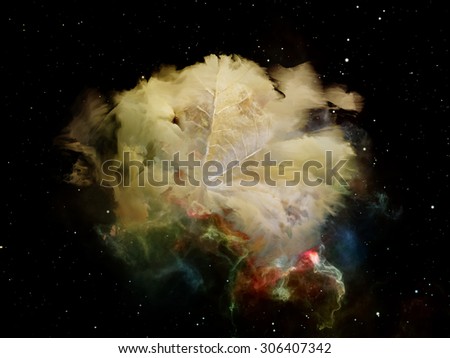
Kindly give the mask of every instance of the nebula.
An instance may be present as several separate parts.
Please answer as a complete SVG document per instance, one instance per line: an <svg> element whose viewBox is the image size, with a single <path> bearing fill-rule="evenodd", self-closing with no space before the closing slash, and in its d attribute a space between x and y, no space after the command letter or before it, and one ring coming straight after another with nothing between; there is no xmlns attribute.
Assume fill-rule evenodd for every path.
<svg viewBox="0 0 450 358"><path fill-rule="evenodd" d="M76 186L104 186L114 194L115 223L97 226L99 234L117 255L153 283L176 272L191 290L208 289L208 275L191 254L217 258L217 270L226 271L227 283L223 293L227 298L231 314L249 315L262 302L290 303L299 307L312 306L318 314L318 328L330 327L345 291L341 272L325 259L322 235L333 216L337 214L362 177L357 153L345 130L336 120L337 111L354 115L362 109L362 97L342 86L324 87L311 64L304 63L292 68L278 66L266 69L240 56L210 55L201 62L180 70L170 66L163 67L148 79L142 79L135 88L106 97L94 91L84 94L72 121L57 142L67 150L78 153L78 158L67 180Z"/></svg>

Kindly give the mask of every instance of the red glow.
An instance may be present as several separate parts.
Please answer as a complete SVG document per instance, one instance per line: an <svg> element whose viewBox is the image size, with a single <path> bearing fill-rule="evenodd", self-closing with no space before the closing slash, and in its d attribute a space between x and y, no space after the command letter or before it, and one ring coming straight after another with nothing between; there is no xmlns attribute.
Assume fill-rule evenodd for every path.
<svg viewBox="0 0 450 358"><path fill-rule="evenodd" d="M319 256L317 252L315 251L310 250L309 254L308 255L312 263L313 261L314 265L317 265L318 264L320 259L319 260Z"/></svg>
<svg viewBox="0 0 450 358"><path fill-rule="evenodd" d="M307 251L306 251L301 254L300 253L298 264L297 262L296 269L299 270L303 270L314 265L318 265L320 261L320 257L318 251L315 249L311 249Z"/></svg>

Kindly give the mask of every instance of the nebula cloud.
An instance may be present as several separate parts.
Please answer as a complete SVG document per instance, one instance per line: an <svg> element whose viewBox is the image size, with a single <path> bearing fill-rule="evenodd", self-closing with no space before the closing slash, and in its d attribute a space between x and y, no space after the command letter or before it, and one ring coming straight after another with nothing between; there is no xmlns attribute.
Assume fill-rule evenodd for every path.
<svg viewBox="0 0 450 358"><path fill-rule="evenodd" d="M114 193L115 224L99 227L99 233L124 261L143 269L153 281L178 271L193 290L199 289L206 279L193 260L183 260L192 246L206 255L225 259L229 285L226 292L231 310L244 314L248 307L258 305L259 299L296 303L307 300L320 312L319 327L329 327L345 291L341 272L324 258L321 236L330 218L338 213L348 195L352 193L352 184L362 178L358 166L358 157L343 128L336 123L332 114L338 111L359 112L362 107L362 98L340 86L324 88L311 65L306 63L291 68L275 67L267 70L241 56L209 55L201 62L180 70L168 65L130 90L115 94L109 101L95 92L87 93L68 127L58 140L64 148L80 154L67 181L79 186L96 185L107 187Z"/></svg>

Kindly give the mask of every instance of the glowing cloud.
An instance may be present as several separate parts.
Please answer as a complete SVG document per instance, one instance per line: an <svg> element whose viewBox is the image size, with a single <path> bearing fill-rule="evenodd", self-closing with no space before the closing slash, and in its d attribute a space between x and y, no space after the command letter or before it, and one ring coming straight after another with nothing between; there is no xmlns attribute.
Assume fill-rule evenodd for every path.
<svg viewBox="0 0 450 358"><path fill-rule="evenodd" d="M195 244L209 254L220 255L219 245L225 245L231 251L230 276L233 285L230 289L231 307L239 306L244 296L261 294L278 301L297 301L307 296L298 291L305 285L304 280L332 281L334 302L328 310L328 317L322 319L322 326L330 325L344 291L340 272L324 260L321 250L321 234L328 217L335 214L343 204L343 199L350 191L349 183L358 175L355 152L339 126L334 123L328 112L329 105L351 111L361 111L362 103L361 97L338 86L324 89L312 67L306 63L293 68L276 67L267 71L255 63L238 56L220 56L210 55L202 62L180 70L166 66L148 80L142 80L134 89L115 94L110 105L95 93L87 94L80 109L60 140L66 148L81 154L69 179L74 185L91 185L95 183L110 187L114 193L116 222L112 227L101 229L101 235L111 243L123 257L131 257L126 245L129 240L139 240L150 263L153 249L164 247L170 256L185 244ZM149 263L154 277L162 274L167 268ZM162 245L163 232L171 233Z"/></svg>

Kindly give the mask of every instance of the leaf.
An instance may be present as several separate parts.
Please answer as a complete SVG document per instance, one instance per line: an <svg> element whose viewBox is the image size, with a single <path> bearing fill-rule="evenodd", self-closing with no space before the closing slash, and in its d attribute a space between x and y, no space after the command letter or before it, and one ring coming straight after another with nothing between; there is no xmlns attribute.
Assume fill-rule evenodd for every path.
<svg viewBox="0 0 450 358"><path fill-rule="evenodd" d="M269 96L277 97L272 84L263 71L253 63L236 56L232 57L225 56L221 57L211 56L206 59L204 66L193 67L192 72L196 79L203 87L202 93L196 93L196 100L190 102L195 104L187 107L181 116L183 128L187 135L197 142L197 150L202 154L205 161L216 161L221 163L223 170L219 175L223 174L230 163L234 161L241 162L262 149L271 137L270 129L271 117L262 110ZM214 75L214 82L210 79Z"/></svg>

